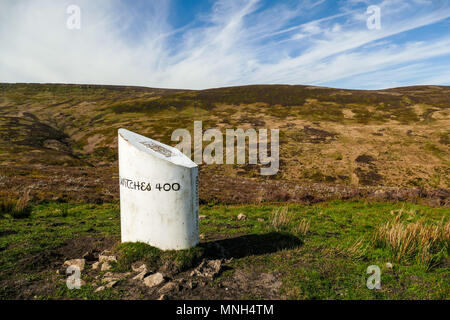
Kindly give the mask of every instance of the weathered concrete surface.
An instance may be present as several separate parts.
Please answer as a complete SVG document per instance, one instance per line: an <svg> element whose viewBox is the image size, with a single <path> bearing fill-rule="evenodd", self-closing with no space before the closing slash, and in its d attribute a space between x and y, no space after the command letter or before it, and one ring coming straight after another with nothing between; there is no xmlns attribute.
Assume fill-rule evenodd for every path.
<svg viewBox="0 0 450 320"><path fill-rule="evenodd" d="M198 166L177 149L124 129L120 129L118 135L119 157L120 193L121 223L121 230L122 242L143 242L164 250L177 250L190 248L198 244Z"/></svg>

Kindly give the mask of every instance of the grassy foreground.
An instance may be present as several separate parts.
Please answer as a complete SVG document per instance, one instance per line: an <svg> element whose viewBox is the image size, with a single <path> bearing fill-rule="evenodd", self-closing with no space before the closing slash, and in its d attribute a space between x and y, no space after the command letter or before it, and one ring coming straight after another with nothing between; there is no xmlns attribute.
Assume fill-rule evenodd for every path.
<svg viewBox="0 0 450 320"><path fill-rule="evenodd" d="M337 201L308 206L293 204L225 206L202 206L200 212L201 248L214 242L225 250L227 258L232 258L228 268L204 289L198 288L195 297L209 298L207 291L213 289L217 298L226 297L257 299L265 298L310 299L450 299L449 238L449 209L429 207L407 203L388 203L353 201ZM65 274L57 275L56 271L66 259L79 258L93 243L105 249L116 247L120 237L120 216L118 203L106 203L101 205L48 203L34 206L30 217L17 219L7 215L0 218L0 299L55 299L82 298L86 299L127 298L128 290L120 285L95 294L87 275L81 275L87 284L79 290L68 290L65 285ZM369 265L378 265L381 270L381 290L369 290L366 286ZM130 264L132 246L123 245L118 248L124 251L128 261L119 260L118 265L123 268ZM260 274L276 275L268 288L261 288ZM131 298L149 298L144 295ZM238 219L240 213L246 216Z"/></svg>

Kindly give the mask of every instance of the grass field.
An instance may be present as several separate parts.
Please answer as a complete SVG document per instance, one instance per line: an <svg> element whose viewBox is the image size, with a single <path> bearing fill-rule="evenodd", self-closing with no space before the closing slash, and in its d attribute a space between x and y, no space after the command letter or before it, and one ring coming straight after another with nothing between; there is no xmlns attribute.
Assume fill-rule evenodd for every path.
<svg viewBox="0 0 450 320"><path fill-rule="evenodd" d="M188 251L182 266L170 275L173 279L187 278L186 273L198 264L201 258L210 258L219 254L230 261L217 278L207 283L200 282L194 289L183 285L178 291L169 294L170 298L187 298L220 299L229 298L262 299L450 299L449 244L449 208L435 208L407 203L394 203L351 201L334 201L309 206L296 204L234 205L203 205L199 211L202 218L200 222L201 242L198 252L201 256L194 258ZM68 290L65 283L66 275L56 273L67 259L80 258L84 252L93 248L123 250L118 262L123 272L133 261L145 258L145 254L136 254L137 250L153 252L151 248L118 247L120 236L119 210L118 203L84 204L48 203L34 206L30 217L17 219L5 215L0 221L0 298L53 299L78 298L83 299L128 298L139 299L158 298L157 291L135 284L129 279L122 280L112 288L96 293L96 273L88 265L81 276L87 283L79 290ZM430 236L435 240L424 258L423 246L414 251L401 253L394 247L376 238L388 221L405 226L418 224L425 233L431 225L438 230L439 235ZM381 290L369 290L366 286L368 275L366 271L369 265L378 265L381 269ZM164 271L164 266L158 262L154 266ZM238 220L238 214L244 214L246 219ZM419 234L411 236L420 243Z"/></svg>

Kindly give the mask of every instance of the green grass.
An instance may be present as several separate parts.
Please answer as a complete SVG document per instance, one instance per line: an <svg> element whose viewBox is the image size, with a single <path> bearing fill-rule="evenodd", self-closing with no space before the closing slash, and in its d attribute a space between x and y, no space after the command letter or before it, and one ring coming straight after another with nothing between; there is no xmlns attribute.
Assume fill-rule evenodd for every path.
<svg viewBox="0 0 450 320"><path fill-rule="evenodd" d="M0 220L0 232L7 235L0 237L0 248L3 248L0 257L0 280L6 272L11 271L21 266L22 259L28 256L38 254L58 247L64 244L66 240L95 234L96 237L119 234L119 216L117 204L93 205L88 204L76 205L51 203L35 206L30 217L18 220L6 217Z"/></svg>
<svg viewBox="0 0 450 320"><path fill-rule="evenodd" d="M170 268L177 272L181 272L193 266L203 258L205 249L199 246L191 249L175 251L175 250L164 251L148 245L144 243L120 243L115 250L118 254L118 261L115 267L116 270L121 272L130 271L133 263L138 261L144 263L151 269L155 270L161 265L170 263L171 264Z"/></svg>
<svg viewBox="0 0 450 320"><path fill-rule="evenodd" d="M283 205L201 206L200 214L207 217L200 221L200 232L208 239L230 239L218 241L228 252L228 257L233 257L231 268L214 281L214 285L233 275L235 269L251 272L281 272L283 282L281 293L289 299L450 299L448 257L448 248L441 253L440 262L430 269L422 265L413 258L395 261L392 250L387 247L374 245L373 238L379 227L394 218L397 209L406 212L404 219L409 222L424 221L432 225L449 217L450 208L435 208L407 203L386 203L355 201L335 201L310 206L293 204ZM120 239L120 216L117 202L100 205L47 203L35 206L30 217L22 219L2 218L0 222L0 281L15 279L31 279L37 282L52 270L34 271L28 256L38 256L62 246L69 240L87 236L101 237L112 236ZM142 244L123 243L116 247L119 258L116 268L120 271L128 270L133 262L142 261L159 265L167 262L174 263L178 271L186 270L208 255L208 246L203 244L194 249L182 251L164 251ZM89 284L81 290L69 290L60 284L54 293L37 298L74 298L97 299L119 298L127 293L111 289L96 294ZM378 265L382 271L382 290L369 290L365 284L367 279L366 268L371 265ZM272 224L273 212L281 207L288 207L290 217L279 231ZM295 231L300 221L309 221L309 228L304 235ZM0 298L8 298L11 288L0 289ZM238 221L237 217L241 212L247 216L246 220ZM386 268L386 262L393 263L394 269Z"/></svg>

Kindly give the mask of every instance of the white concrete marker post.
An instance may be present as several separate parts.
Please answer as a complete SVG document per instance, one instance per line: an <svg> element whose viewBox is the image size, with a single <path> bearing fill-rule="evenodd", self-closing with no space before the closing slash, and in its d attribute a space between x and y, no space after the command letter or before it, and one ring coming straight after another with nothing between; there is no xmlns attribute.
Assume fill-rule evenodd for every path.
<svg viewBox="0 0 450 320"><path fill-rule="evenodd" d="M198 244L198 166L181 152L177 149L121 128L118 133L119 161L120 190L121 230L122 242L143 242L164 250L178 250L191 248Z"/></svg>

